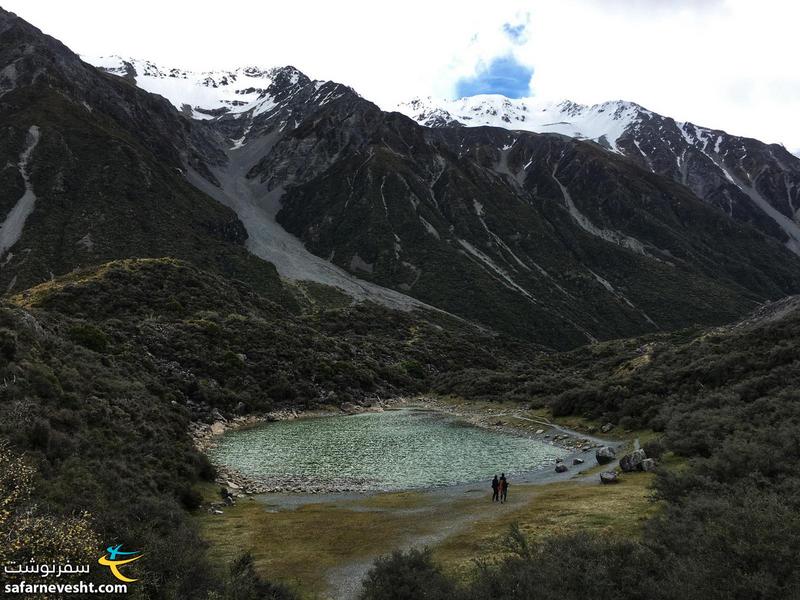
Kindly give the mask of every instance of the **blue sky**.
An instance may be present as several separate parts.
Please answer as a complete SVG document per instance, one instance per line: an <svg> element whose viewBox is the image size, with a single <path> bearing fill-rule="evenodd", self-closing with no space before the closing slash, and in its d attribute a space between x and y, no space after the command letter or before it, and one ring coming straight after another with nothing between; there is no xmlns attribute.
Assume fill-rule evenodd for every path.
<svg viewBox="0 0 800 600"><path fill-rule="evenodd" d="M530 97L530 81L533 74L533 69L521 64L511 54L492 59L485 67L479 69L477 75L459 79L455 85L455 93L456 97L470 96L480 94L501 94L511 98Z"/></svg>
<svg viewBox="0 0 800 600"><path fill-rule="evenodd" d="M531 96L530 84L534 71L533 67L522 63L514 55L513 48L521 46L527 42L528 34L528 24L525 20L515 23L506 22L502 25L502 32L510 47L504 54L491 58L488 62L484 61L478 64L474 75L462 77L456 80L453 87L453 93L455 97L462 97L480 94L500 94L512 98L519 98Z"/></svg>

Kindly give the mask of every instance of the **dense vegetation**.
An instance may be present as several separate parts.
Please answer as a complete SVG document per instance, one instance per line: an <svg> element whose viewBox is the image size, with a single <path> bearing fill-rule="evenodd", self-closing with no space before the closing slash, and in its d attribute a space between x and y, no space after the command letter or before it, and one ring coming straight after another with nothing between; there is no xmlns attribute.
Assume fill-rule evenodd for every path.
<svg viewBox="0 0 800 600"><path fill-rule="evenodd" d="M380 560L364 584L364 598L506 597L511 598L791 598L800 584L792 553L800 542L799 392L788 384L800 375L800 309L794 299L770 306L738 326L598 344L563 354L546 353L484 332L438 313L398 313L368 304L351 306L335 291L313 286L282 290L271 300L245 286L172 259L117 261L38 286L14 297L0 309L0 423L3 501L0 524L5 560L24 560L32 553L84 558L98 541L147 548L133 593L146 598L289 597L291 592L258 579L246 554L232 564L220 580L207 565L203 546L187 515L200 502L196 484L214 477L213 467L195 449L187 433L190 420L279 408L373 401L376 397L429 390L483 399L510 398L550 407L556 415L578 415L630 429L642 427L658 431L669 450L688 459L691 468L658 476L655 492L666 506L637 542L596 538L589 534L532 545L516 531L509 538L509 552L500 563L479 567L468 586L449 580L423 551ZM86 544L68 544L75 530Z"/></svg>
<svg viewBox="0 0 800 600"><path fill-rule="evenodd" d="M508 538L509 556L498 564L477 569L474 580L455 594L464 598L577 599L587 598L784 599L800 597L800 574L794 556L800 540L800 392L793 384L800 374L800 303L792 298L768 307L737 326L696 333L688 332L651 339L600 344L558 356L546 355L508 372L473 372L464 383L456 374L440 379L438 387L488 397L534 398L558 414L584 416L613 422L624 428L646 427L662 433L667 448L689 460L689 469L658 475L655 497L666 501L663 513L648 524L640 542L584 536L551 539L540 545L532 545L516 530ZM439 572L428 556L421 567L419 555L398 555L376 565L364 589L363 598L392 598L387 589L397 585L390 573ZM493 381L494 389L470 384L477 380ZM451 592L425 596L429 598L452 598Z"/></svg>
<svg viewBox="0 0 800 600"><path fill-rule="evenodd" d="M5 462L16 465L24 452L30 469L18 468L20 475L0 480L11 513L0 517L0 533L10 545L20 535L14 531L23 515L34 514L43 522L55 521L63 530L72 524L92 533L81 538L148 549L136 569L141 578L133 592L147 598L199 598L214 590L248 598L237 591L252 568L247 561L237 563L226 587L212 577L200 542L186 515L201 502L195 484L214 477L213 467L195 449L188 433L190 420L211 420L216 412L229 416L239 413L263 412L284 406L301 407L372 401L377 397L422 391L435 374L463 365L498 369L505 357L521 354L525 349L440 314L396 313L373 305L344 306L338 293L312 286L297 293L302 313L259 295L243 284L230 282L177 260L163 259L114 262L38 286L15 297L0 309L0 436L10 444L2 449ZM46 550L46 539L28 536L26 544L14 544L10 559L25 560ZM76 560L85 559L86 547L58 549ZM282 290L273 297L281 301L289 291ZM251 592L262 584L253 579Z"/></svg>

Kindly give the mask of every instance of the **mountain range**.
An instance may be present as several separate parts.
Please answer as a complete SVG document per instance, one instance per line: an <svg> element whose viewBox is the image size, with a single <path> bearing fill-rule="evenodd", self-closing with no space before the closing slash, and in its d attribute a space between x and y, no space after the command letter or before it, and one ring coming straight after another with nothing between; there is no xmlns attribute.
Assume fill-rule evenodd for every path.
<svg viewBox="0 0 800 600"><path fill-rule="evenodd" d="M85 62L63 45L12 14L0 12L0 150L6 156L0 200L3 211L1 287L12 292L81 267L121 258L172 256L275 293L291 281L311 281L335 287L358 300L368 299L402 310L435 308L488 328L559 349L591 341L732 320L762 302L800 291L800 262L793 232L800 160L778 147L678 123L626 102L587 108L569 103L551 107L547 118L521 119L534 108L515 101L476 97L455 103L481 107L467 123L462 110L428 109L420 100L405 107L412 116L384 111L344 84L312 80L293 67L239 69L205 73L163 68L146 61L104 57ZM535 129L554 117L563 122L552 134L526 131L521 122Z"/></svg>
<svg viewBox="0 0 800 600"><path fill-rule="evenodd" d="M651 172L666 176L687 187L698 197L722 210L735 220L749 224L786 244L795 253L800 253L800 227L797 220L800 207L800 159L779 144L770 144L662 116L632 102L614 101L588 106L566 101L555 103L523 99L515 100L495 95L481 95L450 101L419 97L401 104L396 108L424 125L432 127L487 126L543 133L556 133L595 142L614 153L622 155Z"/></svg>

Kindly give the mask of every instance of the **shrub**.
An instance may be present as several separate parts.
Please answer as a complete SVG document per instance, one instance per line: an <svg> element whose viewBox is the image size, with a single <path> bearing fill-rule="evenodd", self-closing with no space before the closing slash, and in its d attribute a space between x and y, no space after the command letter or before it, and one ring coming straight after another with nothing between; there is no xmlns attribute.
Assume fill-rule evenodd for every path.
<svg viewBox="0 0 800 600"><path fill-rule="evenodd" d="M67 332L67 336L73 341L78 344L96 352L105 352L108 346L109 340L107 335L101 330L93 325L85 324L78 324L70 327Z"/></svg>
<svg viewBox="0 0 800 600"><path fill-rule="evenodd" d="M0 355L8 361L13 360L15 356L17 347L17 336L15 332L5 328L0 328Z"/></svg>
<svg viewBox="0 0 800 600"><path fill-rule="evenodd" d="M390 555L378 558L362 583L362 590L359 596L359 600L430 600L449 599L454 591L454 586L433 561L430 550L426 548L422 550L412 549L407 552L396 551Z"/></svg>
<svg viewBox="0 0 800 600"><path fill-rule="evenodd" d="M233 561L230 567L225 596L228 600L295 600L296 596L285 586L265 581L260 578L256 572L252 555L246 552Z"/></svg>
<svg viewBox="0 0 800 600"><path fill-rule="evenodd" d="M188 510L194 510L200 507L202 503L202 495L197 490L192 487L184 487L179 494L179 499L182 505Z"/></svg>
<svg viewBox="0 0 800 600"><path fill-rule="evenodd" d="M659 460L661 459L665 451L663 444L660 440L655 439L649 441L645 443L642 447L647 457Z"/></svg>

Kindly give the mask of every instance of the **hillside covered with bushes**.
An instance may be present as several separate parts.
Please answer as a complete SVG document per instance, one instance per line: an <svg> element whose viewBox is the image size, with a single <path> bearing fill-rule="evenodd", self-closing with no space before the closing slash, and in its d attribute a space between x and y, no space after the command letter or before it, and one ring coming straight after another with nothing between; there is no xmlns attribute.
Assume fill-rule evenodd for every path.
<svg viewBox="0 0 800 600"><path fill-rule="evenodd" d="M171 259L116 261L40 285L10 298L0 309L0 433L2 437L4 513L0 525L8 559L25 560L30 552L81 559L93 544L72 545L45 532L80 530L82 540L119 541L148 549L134 594L146 598L289 597L291 592L259 580L246 554L220 580L208 566L204 547L189 516L200 502L198 485L214 478L214 468L192 445L189 422L290 407L304 409L430 391L477 399L509 399L550 408L555 416L573 415L626 428L657 431L667 449L686 459L688 468L659 475L654 492L666 507L637 541L596 538L589 533L535 545L513 532L504 560L477 569L470 585L448 580L425 553L400 554L381 561L365 583L364 598L408 598L395 591L421 581L425 588L421 597L585 598L587 589L597 598L665 598L743 598L790 598L799 584L791 553L800 541L800 474L798 467L800 408L797 391L787 384L800 376L800 311L794 298L769 306L735 326L595 344L567 353L553 353L478 329L442 313L397 312L369 304L352 305L331 289L287 287L270 299L243 285ZM23 513L28 518L24 544L12 543L22 535L13 525Z"/></svg>
<svg viewBox="0 0 800 600"><path fill-rule="evenodd" d="M197 484L214 478L214 468L194 447L189 434L189 421L211 421L219 414L231 416L288 407L303 409L354 402L370 404L379 398L425 391L436 374L463 367L499 368L503 361L531 350L440 313L404 313L369 304L351 305L332 289L317 287L279 289L270 300L247 287L173 259L146 259L113 262L40 285L13 297L0 308L0 430L5 458L29 475L8 480L3 492L10 494L24 478L29 495L13 499L13 514L21 515L36 505L37 515L60 522L75 518L97 538L149 549L140 563L147 573L134 591L142 597L201 597L220 586L209 575L202 544L187 517L200 501ZM11 559L27 560L29 554L41 555L45 539L24 544ZM7 540L16 536L9 518Z"/></svg>

